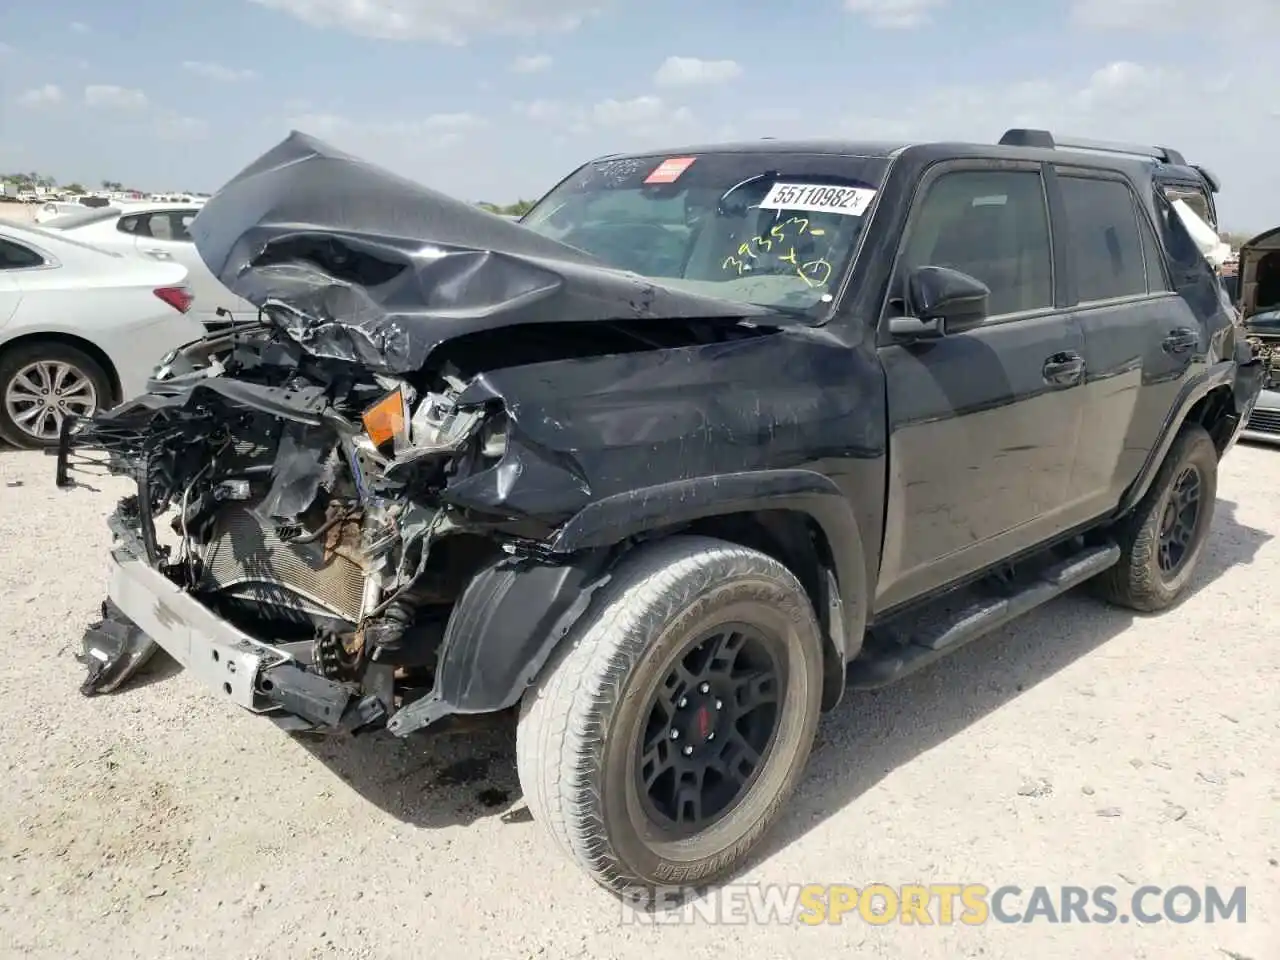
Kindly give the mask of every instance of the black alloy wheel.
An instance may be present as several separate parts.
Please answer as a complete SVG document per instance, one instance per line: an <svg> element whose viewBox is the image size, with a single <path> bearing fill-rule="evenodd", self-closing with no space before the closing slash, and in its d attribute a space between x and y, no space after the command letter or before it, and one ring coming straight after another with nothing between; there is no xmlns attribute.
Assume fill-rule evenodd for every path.
<svg viewBox="0 0 1280 960"><path fill-rule="evenodd" d="M1190 554L1200 513L1202 484L1199 472L1194 464L1187 464L1177 476L1163 511L1158 538L1157 558L1161 572L1167 577L1177 572Z"/></svg>
<svg viewBox="0 0 1280 960"><path fill-rule="evenodd" d="M780 691L786 689L786 661L779 656L779 644L766 642L757 628L744 624L726 624L694 640L680 653L651 698L636 771L642 807L665 841L680 840L699 833L733 808L752 786L773 744L778 728Z"/></svg>

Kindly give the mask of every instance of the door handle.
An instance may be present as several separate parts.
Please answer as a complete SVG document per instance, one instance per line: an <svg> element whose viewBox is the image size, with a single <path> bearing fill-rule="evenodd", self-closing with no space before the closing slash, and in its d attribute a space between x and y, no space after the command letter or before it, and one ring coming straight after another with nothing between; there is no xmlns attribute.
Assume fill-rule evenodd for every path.
<svg viewBox="0 0 1280 960"><path fill-rule="evenodd" d="M1043 377L1046 382L1057 385L1069 385L1079 382L1084 374L1085 366L1085 361L1080 355L1073 352L1061 352L1053 355L1046 359L1043 368Z"/></svg>
<svg viewBox="0 0 1280 960"><path fill-rule="evenodd" d="M1200 341L1199 335L1196 331L1186 328L1178 328L1171 331L1162 342L1162 348L1169 353L1182 353L1197 347Z"/></svg>
<svg viewBox="0 0 1280 960"><path fill-rule="evenodd" d="M143 250L144 253L156 259L172 259L171 255L168 252L161 249L149 248Z"/></svg>

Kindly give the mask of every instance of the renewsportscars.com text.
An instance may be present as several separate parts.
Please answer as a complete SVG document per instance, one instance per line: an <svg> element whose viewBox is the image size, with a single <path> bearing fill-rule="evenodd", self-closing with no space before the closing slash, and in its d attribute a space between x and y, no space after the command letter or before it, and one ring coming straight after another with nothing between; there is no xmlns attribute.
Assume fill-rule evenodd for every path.
<svg viewBox="0 0 1280 960"><path fill-rule="evenodd" d="M818 925L852 923L917 925L1052 924L1174 923L1246 922L1246 889L1181 884L1172 886L1143 885L1124 892L1113 886L998 886L958 884L894 885L874 884L863 887L838 884L777 885L729 885L700 895L687 888L668 888L622 903L624 924L680 924L684 923Z"/></svg>

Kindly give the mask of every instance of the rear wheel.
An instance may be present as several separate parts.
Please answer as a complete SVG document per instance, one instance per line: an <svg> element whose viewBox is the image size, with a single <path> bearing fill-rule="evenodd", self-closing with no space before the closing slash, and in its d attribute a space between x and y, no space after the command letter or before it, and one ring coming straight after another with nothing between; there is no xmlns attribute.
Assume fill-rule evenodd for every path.
<svg viewBox="0 0 1280 960"><path fill-rule="evenodd" d="M820 709L822 654L819 628L805 590L785 567L763 554L717 540L682 536L642 550L623 563L524 700L518 734L518 774L531 810L567 852L600 884L622 894L703 882L731 872L745 860L776 817L801 774L811 748Z"/></svg>
<svg viewBox="0 0 1280 960"><path fill-rule="evenodd" d="M1122 551L1120 562L1097 579L1096 584L1102 596L1118 605L1143 612L1155 612L1169 607L1183 595L1191 579L1210 530L1216 501L1218 455L1210 435L1198 424L1185 425L1175 440L1149 491L1116 531Z"/></svg>
<svg viewBox="0 0 1280 960"><path fill-rule="evenodd" d="M110 404L111 382L100 364L81 350L58 342L26 343L4 353L0 360L0 438L16 446L29 449L51 447L57 444L63 422L70 416L87 417Z"/></svg>

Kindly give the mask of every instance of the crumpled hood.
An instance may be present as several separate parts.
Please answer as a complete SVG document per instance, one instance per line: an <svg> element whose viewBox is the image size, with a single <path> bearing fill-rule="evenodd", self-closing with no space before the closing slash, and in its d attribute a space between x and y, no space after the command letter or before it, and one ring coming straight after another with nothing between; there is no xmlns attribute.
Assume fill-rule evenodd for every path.
<svg viewBox="0 0 1280 960"><path fill-rule="evenodd" d="M273 320L312 355L356 362L381 373L404 374L420 369L433 349L447 339L468 333L517 324L655 318L783 318L768 309L668 288L638 275L609 268L587 254L344 153L296 130L227 183L202 209L190 227L197 251L214 275L233 292L259 307L268 306Z"/></svg>

